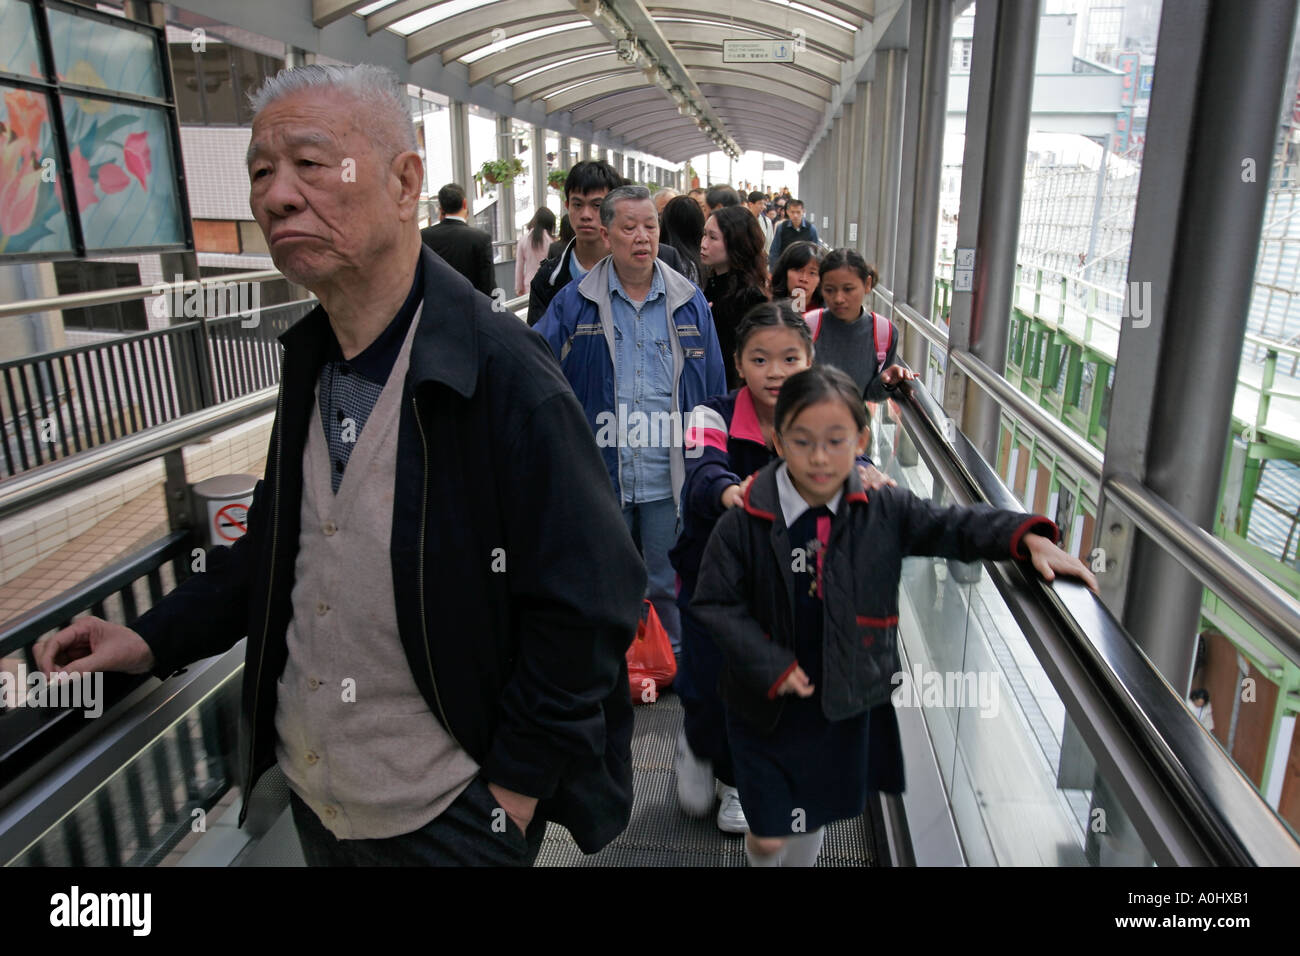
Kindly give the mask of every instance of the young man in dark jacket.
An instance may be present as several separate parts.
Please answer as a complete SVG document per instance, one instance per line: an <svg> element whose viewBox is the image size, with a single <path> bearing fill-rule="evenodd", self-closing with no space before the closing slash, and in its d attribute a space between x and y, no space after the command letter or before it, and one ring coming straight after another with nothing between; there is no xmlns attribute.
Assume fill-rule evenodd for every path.
<svg viewBox="0 0 1300 956"><path fill-rule="evenodd" d="M596 159L575 164L569 172L565 184L565 209L575 235L556 256L550 256L540 264L531 284L527 322L530 327L536 325L546 311L552 299L573 279L581 279L598 262L609 254L609 247L600 235L600 206L607 193L628 183L607 163ZM660 244L657 256L665 265L679 273L683 273L683 264L676 250L666 244Z"/></svg>
<svg viewBox="0 0 1300 956"><path fill-rule="evenodd" d="M251 206L281 272L317 293L322 305L283 335L283 370L266 471L249 513L248 532L233 548L212 550L205 573L193 576L129 628L92 618L78 620L37 651L45 670L152 672L161 678L248 637L243 686L241 736L245 805L260 774L278 762L290 782L294 817L309 865L532 865L548 819L566 826L585 853L598 851L624 829L631 813L631 711L625 655L639 618L646 574L608 486L606 471L581 408L542 339L493 304L421 243L415 217L423 174L402 83L377 66L309 66L280 73L258 93L250 154ZM340 173L353 161L356 176L340 189Z"/></svg>

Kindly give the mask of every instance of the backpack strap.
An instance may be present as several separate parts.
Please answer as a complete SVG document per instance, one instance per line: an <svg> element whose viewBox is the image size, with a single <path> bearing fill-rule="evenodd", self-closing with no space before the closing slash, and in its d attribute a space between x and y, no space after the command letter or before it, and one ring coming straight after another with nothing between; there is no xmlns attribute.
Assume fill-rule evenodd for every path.
<svg viewBox="0 0 1300 956"><path fill-rule="evenodd" d="M892 342L893 329L892 324L886 317L873 312L871 314L874 321L873 330L873 339L877 361L877 373L883 371L890 346Z"/></svg>

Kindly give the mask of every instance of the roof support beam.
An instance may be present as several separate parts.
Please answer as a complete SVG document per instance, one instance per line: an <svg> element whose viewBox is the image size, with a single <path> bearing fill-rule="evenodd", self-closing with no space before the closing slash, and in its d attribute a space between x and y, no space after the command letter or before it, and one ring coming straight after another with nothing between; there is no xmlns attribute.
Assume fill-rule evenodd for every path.
<svg viewBox="0 0 1300 956"><path fill-rule="evenodd" d="M357 10L367 5L367 0L312 0L312 20L315 27L322 28L342 18L350 15Z"/></svg>
<svg viewBox="0 0 1300 956"><path fill-rule="evenodd" d="M607 41L593 29L584 27L523 42L502 51L482 57L469 66L471 82L491 81L497 83L506 81L525 72L580 55L611 50Z"/></svg>
<svg viewBox="0 0 1300 956"><path fill-rule="evenodd" d="M616 35L618 31L607 25L604 18L596 14L602 5L612 11L631 31L636 40L658 62L658 73L668 77L670 84L680 88L699 110L702 118L725 140L731 139L725 124L696 84L695 78L660 31L657 24L641 0L604 0L571 0L574 6L614 42L628 38Z"/></svg>
<svg viewBox="0 0 1300 956"><path fill-rule="evenodd" d="M486 34L490 43L493 29L503 29L529 22L529 29L536 29L535 20L542 16L572 13L567 0L499 0L450 17L416 31L407 37L407 60L413 62L442 50L468 35Z"/></svg>

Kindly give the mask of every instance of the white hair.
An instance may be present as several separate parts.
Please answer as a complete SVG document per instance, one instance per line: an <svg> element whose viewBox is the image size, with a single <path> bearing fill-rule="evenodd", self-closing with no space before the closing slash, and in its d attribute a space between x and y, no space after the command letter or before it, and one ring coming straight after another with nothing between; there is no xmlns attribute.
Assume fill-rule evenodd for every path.
<svg viewBox="0 0 1300 956"><path fill-rule="evenodd" d="M254 117L273 102L289 95L308 90L336 90L354 97L362 107L352 116L356 125L378 149L386 154L384 159L390 159L403 151L418 151L415 128L410 113L408 95L404 85L393 71L371 64L339 65L312 64L279 71L274 77L268 77L258 92L248 94Z"/></svg>

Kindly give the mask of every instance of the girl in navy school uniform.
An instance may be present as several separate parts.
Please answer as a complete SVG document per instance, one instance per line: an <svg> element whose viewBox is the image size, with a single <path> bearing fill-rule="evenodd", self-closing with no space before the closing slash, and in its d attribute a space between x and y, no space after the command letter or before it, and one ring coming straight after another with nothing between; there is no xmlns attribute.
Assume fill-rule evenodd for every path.
<svg viewBox="0 0 1300 956"><path fill-rule="evenodd" d="M745 853L754 866L810 866L815 863L827 823L860 815L870 792L901 793L904 786L903 759L891 694L900 665L897 648L898 592L903 558L910 555L942 556L961 560L1027 558L1047 581L1059 573L1077 576L1095 590L1097 584L1085 565L1056 546L1057 528L1049 519L980 505L942 508L893 486L864 491L853 463L868 441L867 418L856 383L837 368L819 365L785 380L776 403L774 441L782 459L766 465L747 486L741 505L721 515L705 549L690 611L715 639L724 659L722 696L736 782L749 826Z"/></svg>
<svg viewBox="0 0 1300 956"><path fill-rule="evenodd" d="M871 311L867 306L877 278L875 271L856 250L841 248L831 252L821 261L819 292L826 307L808 312L805 318L813 332L819 364L832 365L847 373L857 386L860 395L868 401L882 401L902 381L916 378L916 374L897 362L898 332L889 320Z"/></svg>
<svg viewBox="0 0 1300 956"><path fill-rule="evenodd" d="M733 361L743 384L735 390L702 403L689 414L686 427L686 473L681 495L682 531L669 557L678 575L677 603L682 612L682 659L675 687L684 705L684 727L678 739L675 765L679 803L688 814L701 817L711 809L716 795L721 800L716 823L725 832L744 832L746 827L727 745L722 704L716 691L723 661L715 644L689 611L704 548L716 521L726 510L739 506L753 474L778 456L772 445L774 412L782 384L790 376L812 366L814 354L810 331L788 300L760 304L747 312L738 327ZM864 455L858 459L861 480L871 486L893 482L878 471Z"/></svg>

